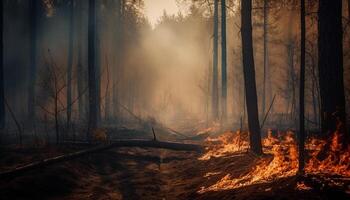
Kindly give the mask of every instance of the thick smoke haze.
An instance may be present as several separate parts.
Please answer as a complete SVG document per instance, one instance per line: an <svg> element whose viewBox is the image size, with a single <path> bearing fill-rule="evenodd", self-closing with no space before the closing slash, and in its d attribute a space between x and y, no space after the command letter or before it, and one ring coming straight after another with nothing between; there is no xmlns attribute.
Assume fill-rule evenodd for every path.
<svg viewBox="0 0 350 200"><path fill-rule="evenodd" d="M125 1L122 17L118 18L117 6L114 1L101 0L97 2L97 47L96 52L101 81L100 85L101 117L119 114L116 123L122 122L133 117L128 111L143 118L153 118L165 124L171 124L177 120L196 119L204 122L210 118L211 84L213 41L213 33L212 6L200 1L176 1L180 8L186 7L185 14L164 12L156 23L146 15L144 2ZM291 81L296 88L298 83L298 57L299 25L297 8L293 9L278 6L270 10L269 22L268 45L269 51L266 102L268 108L274 95L277 95L271 112L282 115L291 112ZM38 13L37 53L38 65L37 92L39 117L44 115L40 105L52 109L52 100L45 92L42 81L46 80L43 74L48 70L48 65L56 65L62 75L61 83L67 81L64 75L67 68L69 25L69 1L41 1ZM29 45L30 27L26 20L29 16L29 2L19 1L5 1L5 56L6 92L10 103L18 116L25 116L26 110L25 101L28 78L27 74L29 66ZM245 113L242 67L240 29L240 10L238 1L229 1L229 7L227 23L228 85L228 114L230 123L238 123ZM87 1L74 1L73 90L73 98L87 99L87 94L79 94L76 84L79 76L87 81ZM263 73L263 45L262 12L256 9L253 14L254 51L259 107L261 108ZM310 118L314 115L312 105L312 94L307 90L307 110ZM308 18L310 25L308 37L313 37L317 28L314 18ZM81 46L83 72L77 72L79 42ZM311 57L307 57L307 65L310 70L312 56L316 60L317 51L310 51ZM73 106L73 118L77 120L78 100ZM60 93L61 104L66 104L66 91ZM295 80L288 80L291 73L295 75ZM219 50L219 66L221 66L221 54ZM65 117L63 111L60 115L62 121ZM349 70L348 64L345 63L347 74ZM309 89L313 83L307 83ZM294 98L298 95L295 90ZM309 44L317 47L315 43ZM349 38L345 35L345 41Z"/></svg>

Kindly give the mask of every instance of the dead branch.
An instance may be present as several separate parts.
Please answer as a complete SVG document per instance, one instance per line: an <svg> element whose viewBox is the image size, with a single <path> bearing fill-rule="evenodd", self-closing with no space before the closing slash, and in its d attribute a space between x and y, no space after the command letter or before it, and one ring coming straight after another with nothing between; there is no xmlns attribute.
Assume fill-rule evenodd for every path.
<svg viewBox="0 0 350 200"><path fill-rule="evenodd" d="M17 167L14 169L0 173L0 179L11 179L20 176L29 171L43 168L53 164L68 161L73 159L82 157L82 156L90 154L104 151L112 148L125 147L130 147L153 148L157 148L174 150L179 151L191 151L202 152L203 148L202 146L193 144L187 144L171 142L163 142L155 140L112 140L110 144L104 145L99 145L99 146L80 151L66 154L51 158L44 159L44 160L31 163L23 166ZM88 145L88 142L64 142L64 144L83 144Z"/></svg>
<svg viewBox="0 0 350 200"><path fill-rule="evenodd" d="M275 94L270 105L268 110L267 113L266 113L260 128L262 129L268 116L271 109L274 103L276 96L276 94Z"/></svg>

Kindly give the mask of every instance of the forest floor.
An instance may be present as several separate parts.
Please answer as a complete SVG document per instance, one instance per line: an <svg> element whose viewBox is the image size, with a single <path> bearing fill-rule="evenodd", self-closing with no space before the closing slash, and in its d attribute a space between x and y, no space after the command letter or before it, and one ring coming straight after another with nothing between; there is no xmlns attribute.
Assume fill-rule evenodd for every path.
<svg viewBox="0 0 350 200"><path fill-rule="evenodd" d="M293 176L281 179L276 179L271 182L256 184L234 189L200 192L203 188L207 188L216 183L229 173L234 177L238 177L247 172L255 165L256 157L248 153L239 153L206 160L200 159L201 153L183 152L157 149L127 148L118 148L96 153L70 161L50 166L43 169L37 170L11 180L0 180L0 199L105 199L146 199L174 200L183 199L283 199L303 199L307 200L318 199L350 199L350 192L334 188L323 190L315 186L302 189L297 187L298 182L297 178ZM77 148L67 148L61 147L57 149L53 148L44 152L39 149L29 149L18 151L13 151L2 149L1 154L0 167L1 171L13 167L17 163L26 162L78 150Z"/></svg>

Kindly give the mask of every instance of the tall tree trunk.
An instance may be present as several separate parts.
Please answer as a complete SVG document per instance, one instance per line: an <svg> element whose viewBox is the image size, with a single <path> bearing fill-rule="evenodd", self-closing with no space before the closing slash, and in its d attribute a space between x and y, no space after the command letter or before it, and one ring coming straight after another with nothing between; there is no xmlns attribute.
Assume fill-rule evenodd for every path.
<svg viewBox="0 0 350 200"><path fill-rule="evenodd" d="M312 85L312 89L311 87L312 92L312 96L313 112L313 120L317 125L318 120L317 103L317 97L316 88L316 84L313 80Z"/></svg>
<svg viewBox="0 0 350 200"><path fill-rule="evenodd" d="M77 83L78 97L79 95L78 102L78 107L79 119L81 120L85 118L86 95L83 93L86 93L85 88L85 73L83 67L83 55L82 57L83 51L82 45L83 39L83 30L82 32L83 26L83 11L82 13L83 7L83 2L81 1L77 1L77 12L75 13L78 13L77 20L77 36L78 34L77 41L77 70Z"/></svg>
<svg viewBox="0 0 350 200"><path fill-rule="evenodd" d="M256 88L255 71L253 51L252 28L252 18L251 14L252 8L252 0L241 0L242 13L241 14L241 27L242 43L243 65L244 80L245 84L246 98L248 119L248 123L250 135L250 145L251 151L259 155L262 155L262 150L260 130L258 109Z"/></svg>
<svg viewBox="0 0 350 200"><path fill-rule="evenodd" d="M318 15L319 23L318 30L319 34L318 39L318 45L319 53L318 57L319 73L319 81L321 101L322 133L332 133L337 130L337 125L342 125L342 127L346 127L345 101L343 75L343 61L342 14L342 0L335 0L331 1L327 0L319 0L319 11Z"/></svg>
<svg viewBox="0 0 350 200"><path fill-rule="evenodd" d="M300 125L299 132L299 167L298 171L302 174L304 171L304 146L305 136L304 111L304 99L305 79L305 36L306 32L305 23L305 0L301 0L301 8L300 12L301 20L301 45L300 66L300 85L299 106L300 109L299 114L299 127Z"/></svg>
<svg viewBox="0 0 350 200"><path fill-rule="evenodd" d="M110 118L110 96L111 96L109 87L110 83L109 66L108 60L106 61L107 63L106 62L107 69L106 67L107 73L107 78L105 97L105 110L104 108L105 113L104 113L105 115L104 120L107 122L109 122Z"/></svg>
<svg viewBox="0 0 350 200"><path fill-rule="evenodd" d="M267 76L268 54L267 39L267 35L268 11L267 4L268 6L267 0L264 0L263 11L263 46L264 50L263 65L263 87L262 102L261 107L262 105L261 113L262 111L261 116L263 116L265 115L266 107L266 88Z"/></svg>
<svg viewBox="0 0 350 200"><path fill-rule="evenodd" d="M2 131L4 129L5 125L5 103L4 84L4 74L3 55L3 2L5 1L1 1L0 4L0 12L1 10L0 17L0 27L1 25L0 42L0 81L0 131Z"/></svg>
<svg viewBox="0 0 350 200"><path fill-rule="evenodd" d="M68 33L68 53L67 72L67 119L67 128L69 129L70 126L72 109L71 110L72 98L72 78L73 58L73 47L74 27L74 22L73 24L74 16L74 0L70 0L69 22Z"/></svg>
<svg viewBox="0 0 350 200"><path fill-rule="evenodd" d="M89 97L89 129L92 130L96 128L97 128L98 97L97 91L96 68L95 50L96 48L96 4L95 0L89 0L89 5L88 28L88 75ZM91 133L90 132L87 139L91 140Z"/></svg>
<svg viewBox="0 0 350 200"><path fill-rule="evenodd" d="M37 23L38 1L36 0L31 0L30 5L30 26L31 30L30 37L30 64L29 73L28 94L28 98L27 102L28 110L28 118L31 125L32 127L36 117L35 108L35 87L36 83L37 59Z"/></svg>
<svg viewBox="0 0 350 200"><path fill-rule="evenodd" d="M348 0L348 18L350 21L350 0Z"/></svg>
<svg viewBox="0 0 350 200"><path fill-rule="evenodd" d="M96 73L96 81L97 87L96 85L97 104L97 124L99 124L101 120L101 106L100 108L101 102L101 44L100 27L101 23L100 14L100 5L96 5L97 8L95 16L96 25L95 26L96 37L95 41L96 41L95 49L95 53Z"/></svg>
<svg viewBox="0 0 350 200"><path fill-rule="evenodd" d="M3 30L4 32L3 23L4 18L3 11L4 1L1 1L0 4L1 13L0 16L0 21L1 31L0 35L1 39L0 46L0 86L0 131L2 131L5 127L5 97L4 78L4 54L3 56L4 51L4 47Z"/></svg>
<svg viewBox="0 0 350 200"><path fill-rule="evenodd" d="M119 106L120 108L119 101L119 97L118 92L119 94L118 76L120 67L122 62L121 61L121 54L120 54L122 46L122 19L122 4L121 0L117 0L116 3L116 11L117 9L116 16L116 37L115 35L116 42L116 46L118 47L115 54L116 54L116 60L115 65L113 68L113 79L112 90L113 94L112 98L113 106L113 118L118 119L120 113L119 112Z"/></svg>
<svg viewBox="0 0 350 200"><path fill-rule="evenodd" d="M221 42L222 52L221 50L222 56L222 70L221 68L222 76L222 93L221 91L222 96L221 103L222 115L221 117L224 122L227 116L227 56L226 37L226 0L221 0L221 32L222 38Z"/></svg>
<svg viewBox="0 0 350 200"><path fill-rule="evenodd" d="M212 116L213 120L217 120L219 116L218 115L218 106L219 100L218 87L218 20L218 0L214 0L214 21L213 28L214 26L213 34L214 32L213 45L213 68L212 97Z"/></svg>

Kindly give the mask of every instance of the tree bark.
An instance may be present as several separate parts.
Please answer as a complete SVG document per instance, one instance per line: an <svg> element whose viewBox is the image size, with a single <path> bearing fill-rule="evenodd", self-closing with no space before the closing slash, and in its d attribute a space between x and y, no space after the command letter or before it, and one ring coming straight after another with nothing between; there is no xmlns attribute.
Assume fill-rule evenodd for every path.
<svg viewBox="0 0 350 200"><path fill-rule="evenodd" d="M350 0L348 0L348 18L350 21Z"/></svg>
<svg viewBox="0 0 350 200"><path fill-rule="evenodd" d="M35 108L35 87L36 83L37 61L37 19L38 5L38 1L36 0L31 0L30 5L30 36L30 66L29 71L28 94L28 98L27 102L28 110L28 118L31 125L32 126L34 122L36 117Z"/></svg>
<svg viewBox="0 0 350 200"><path fill-rule="evenodd" d="M337 129L337 125L341 125L342 127L346 127L346 120L344 87L343 76L343 51L342 16L342 0L336 0L332 1L324 0L320 0L319 4L318 21L319 19L318 28L319 35L318 38L318 45L319 53L318 57L319 73L319 81L321 101L321 120L322 124L321 127L323 133L334 133ZM344 129L342 133L346 134Z"/></svg>
<svg viewBox="0 0 350 200"><path fill-rule="evenodd" d="M262 155L262 150L260 130L258 109L256 88L255 71L253 51L252 30L252 18L251 14L252 8L252 0L241 0L242 13L241 14L241 27L242 43L243 65L244 80L245 84L246 98L248 117L248 123L250 135L250 145L251 151L259 155Z"/></svg>
<svg viewBox="0 0 350 200"><path fill-rule="evenodd" d="M4 129L5 125L5 100L4 81L4 75L3 48L3 7L4 1L1 1L0 4L0 27L1 25L0 42L0 81L0 131L2 131Z"/></svg>
<svg viewBox="0 0 350 200"><path fill-rule="evenodd" d="M221 68L222 76L222 89L221 96L222 94L221 105L221 109L222 114L221 118L224 122L227 116L227 56L226 37L226 0L221 0L221 32L222 38L221 42L222 52L221 50L222 56L222 70Z"/></svg>
<svg viewBox="0 0 350 200"><path fill-rule="evenodd" d="M101 102L101 39L100 26L101 22L100 15L100 2L98 1L98 5L96 5L95 23L96 21L95 30L95 35L96 33L95 40L95 53L96 73L96 84L97 106L97 125L100 123L101 119L101 106L100 108Z"/></svg>
<svg viewBox="0 0 350 200"><path fill-rule="evenodd" d="M116 11L117 9L116 16L116 37L115 35L116 42L116 46L118 46L117 50L115 54L116 56L116 60L115 65L112 70L114 76L111 78L113 79L112 90L113 94L112 98L113 110L113 116L117 121L118 123L118 118L120 113L119 104L119 93L118 76L120 67L122 62L121 58L122 58L121 54L122 44L122 34L123 30L122 17L122 12L123 6L121 0L117 0L116 3Z"/></svg>
<svg viewBox="0 0 350 200"><path fill-rule="evenodd" d="M96 38L96 4L95 0L89 0L89 5L88 28L88 75L89 97L89 127L88 140L92 139L91 138L91 133L90 135L91 130L97 128L97 123L98 101L97 87L96 70L96 60L95 56Z"/></svg>
<svg viewBox="0 0 350 200"><path fill-rule="evenodd" d="M305 36L306 32L305 23L305 0L301 0L301 8L300 12L301 20L301 45L300 66L300 85L299 106L300 109L299 114L299 127L300 125L299 132L299 167L298 172L302 174L304 173L304 148L305 136L304 111L304 99L305 79Z"/></svg>
<svg viewBox="0 0 350 200"><path fill-rule="evenodd" d="M73 58L73 50L74 24L73 19L74 21L74 0L70 0L69 14L68 36L68 53L67 72L67 114L66 112L67 116L67 127L69 130L70 125L72 109L71 107L72 101L72 78Z"/></svg>
<svg viewBox="0 0 350 200"><path fill-rule="evenodd" d="M261 107L262 105L261 113L262 111L261 115L263 116L265 115L266 105L266 92L267 72L268 58L267 35L267 31L268 15L267 0L264 0L263 11L263 46L264 50L263 67L263 87L262 102Z"/></svg>
<svg viewBox="0 0 350 200"><path fill-rule="evenodd" d="M214 36L213 41L213 68L212 97L212 116L213 120L217 120L219 116L218 109L219 98L218 89L218 20L218 0L214 0L214 20L213 25L214 29L213 32Z"/></svg>
<svg viewBox="0 0 350 200"><path fill-rule="evenodd" d="M77 36L78 34L77 41L77 84L78 96L81 96L78 100L78 109L79 119L81 120L86 119L86 99L87 99L85 94L86 82L86 76L83 65L83 35L83 2L81 1L76 1L77 5L77 12L76 10L77 16Z"/></svg>

